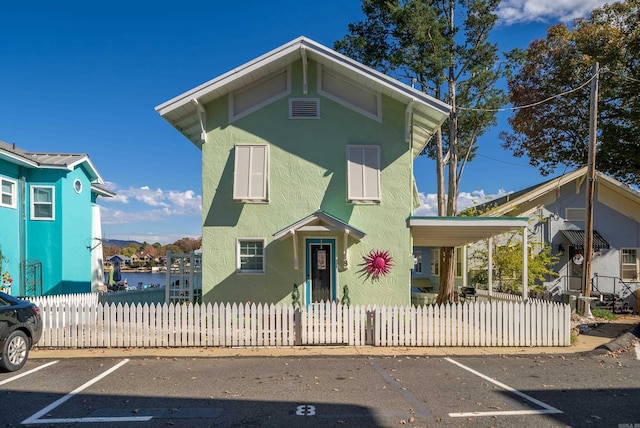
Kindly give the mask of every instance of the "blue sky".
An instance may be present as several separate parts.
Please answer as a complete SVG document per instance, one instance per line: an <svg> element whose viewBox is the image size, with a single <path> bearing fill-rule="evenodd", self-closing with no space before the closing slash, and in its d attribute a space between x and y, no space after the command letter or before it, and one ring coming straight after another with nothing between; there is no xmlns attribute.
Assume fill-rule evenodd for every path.
<svg viewBox="0 0 640 428"><path fill-rule="evenodd" d="M283 0L276 2L246 0L240 3L213 1L166 2L161 0L59 1L34 0L3 2L0 6L0 139L31 152L87 153L110 189L117 193L116 199L99 198L105 239L129 239L167 244L183 237L198 237L201 233L201 152L155 113L154 107L176 96L261 55L299 36L306 36L329 47L346 34L348 23L363 20L360 0L326 0L310 2ZM468 206L472 201L521 189L545 180L525 159L517 159L500 147L499 131L504 128L509 113L499 113L499 127L480 139L478 157L466 167L461 184L460 207ZM526 46L535 38L544 37L547 26L581 16L607 2L598 0L506 0L502 2L501 23L493 35L502 50ZM416 161L415 174L424 204L417 214L434 215L435 171L432 161L421 158Z"/></svg>

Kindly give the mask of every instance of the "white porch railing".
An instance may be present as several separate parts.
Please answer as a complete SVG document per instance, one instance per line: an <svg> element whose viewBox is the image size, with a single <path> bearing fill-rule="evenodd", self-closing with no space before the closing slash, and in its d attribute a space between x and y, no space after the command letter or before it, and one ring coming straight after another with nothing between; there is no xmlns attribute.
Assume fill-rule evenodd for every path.
<svg viewBox="0 0 640 428"><path fill-rule="evenodd" d="M523 299L521 295L501 292L492 291L489 295L489 291L484 289L476 289L476 293L478 297L489 298L494 298L498 300L513 301L522 301Z"/></svg>
<svg viewBox="0 0 640 428"><path fill-rule="evenodd" d="M400 346L570 346L570 307L566 304L543 301L516 302L484 301L417 307L375 307L355 305L346 306L333 302L313 306L311 310L297 310L289 305L257 304L239 305L235 304L143 305L62 302L34 299L41 309L43 324L43 335L38 347L84 348L119 347L251 347L307 345Z"/></svg>

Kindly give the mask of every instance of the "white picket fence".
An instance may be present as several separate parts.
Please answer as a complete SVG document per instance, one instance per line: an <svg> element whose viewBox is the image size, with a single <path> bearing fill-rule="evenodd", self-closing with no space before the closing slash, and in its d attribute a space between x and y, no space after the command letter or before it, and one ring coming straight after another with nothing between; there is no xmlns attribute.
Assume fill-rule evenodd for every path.
<svg viewBox="0 0 640 428"><path fill-rule="evenodd" d="M566 304L542 301L517 302L485 301L415 307L346 306L335 302L311 305L308 309L298 310L289 305L257 304L174 304L142 305L65 302L33 299L40 307L43 321L43 335L37 346L43 348L160 347L262 347L307 345L396 346L570 346L570 307Z"/></svg>

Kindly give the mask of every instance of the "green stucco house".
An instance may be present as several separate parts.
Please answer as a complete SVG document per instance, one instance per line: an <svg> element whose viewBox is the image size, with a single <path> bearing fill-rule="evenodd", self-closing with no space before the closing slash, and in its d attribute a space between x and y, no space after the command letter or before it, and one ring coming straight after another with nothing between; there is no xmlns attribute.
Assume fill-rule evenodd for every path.
<svg viewBox="0 0 640 428"><path fill-rule="evenodd" d="M156 107L160 115L202 151L203 224L202 287L204 302L228 302L291 303L294 284L299 290L301 304L343 299L346 285L351 304L410 305L411 272L414 266L410 218L419 201L413 175L413 161L448 116L449 106L415 89L304 37L299 38Z"/></svg>
<svg viewBox="0 0 640 428"><path fill-rule="evenodd" d="M100 209L96 202L98 196L111 197L115 194L104 187L102 178L86 154L36 153L26 151L12 144L0 142L0 245L2 274L12 279L1 284L4 291L16 296L32 296L91 292L98 291L98 286L103 283Z"/></svg>

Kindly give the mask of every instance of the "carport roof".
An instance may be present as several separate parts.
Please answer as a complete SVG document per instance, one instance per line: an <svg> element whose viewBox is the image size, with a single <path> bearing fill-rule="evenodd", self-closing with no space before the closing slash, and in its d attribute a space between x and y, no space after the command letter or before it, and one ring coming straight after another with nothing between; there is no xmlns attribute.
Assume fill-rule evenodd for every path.
<svg viewBox="0 0 640 428"><path fill-rule="evenodd" d="M528 223L528 217L419 217L413 216L408 219L413 239L413 247L454 247L472 243L518 229L526 227Z"/></svg>

